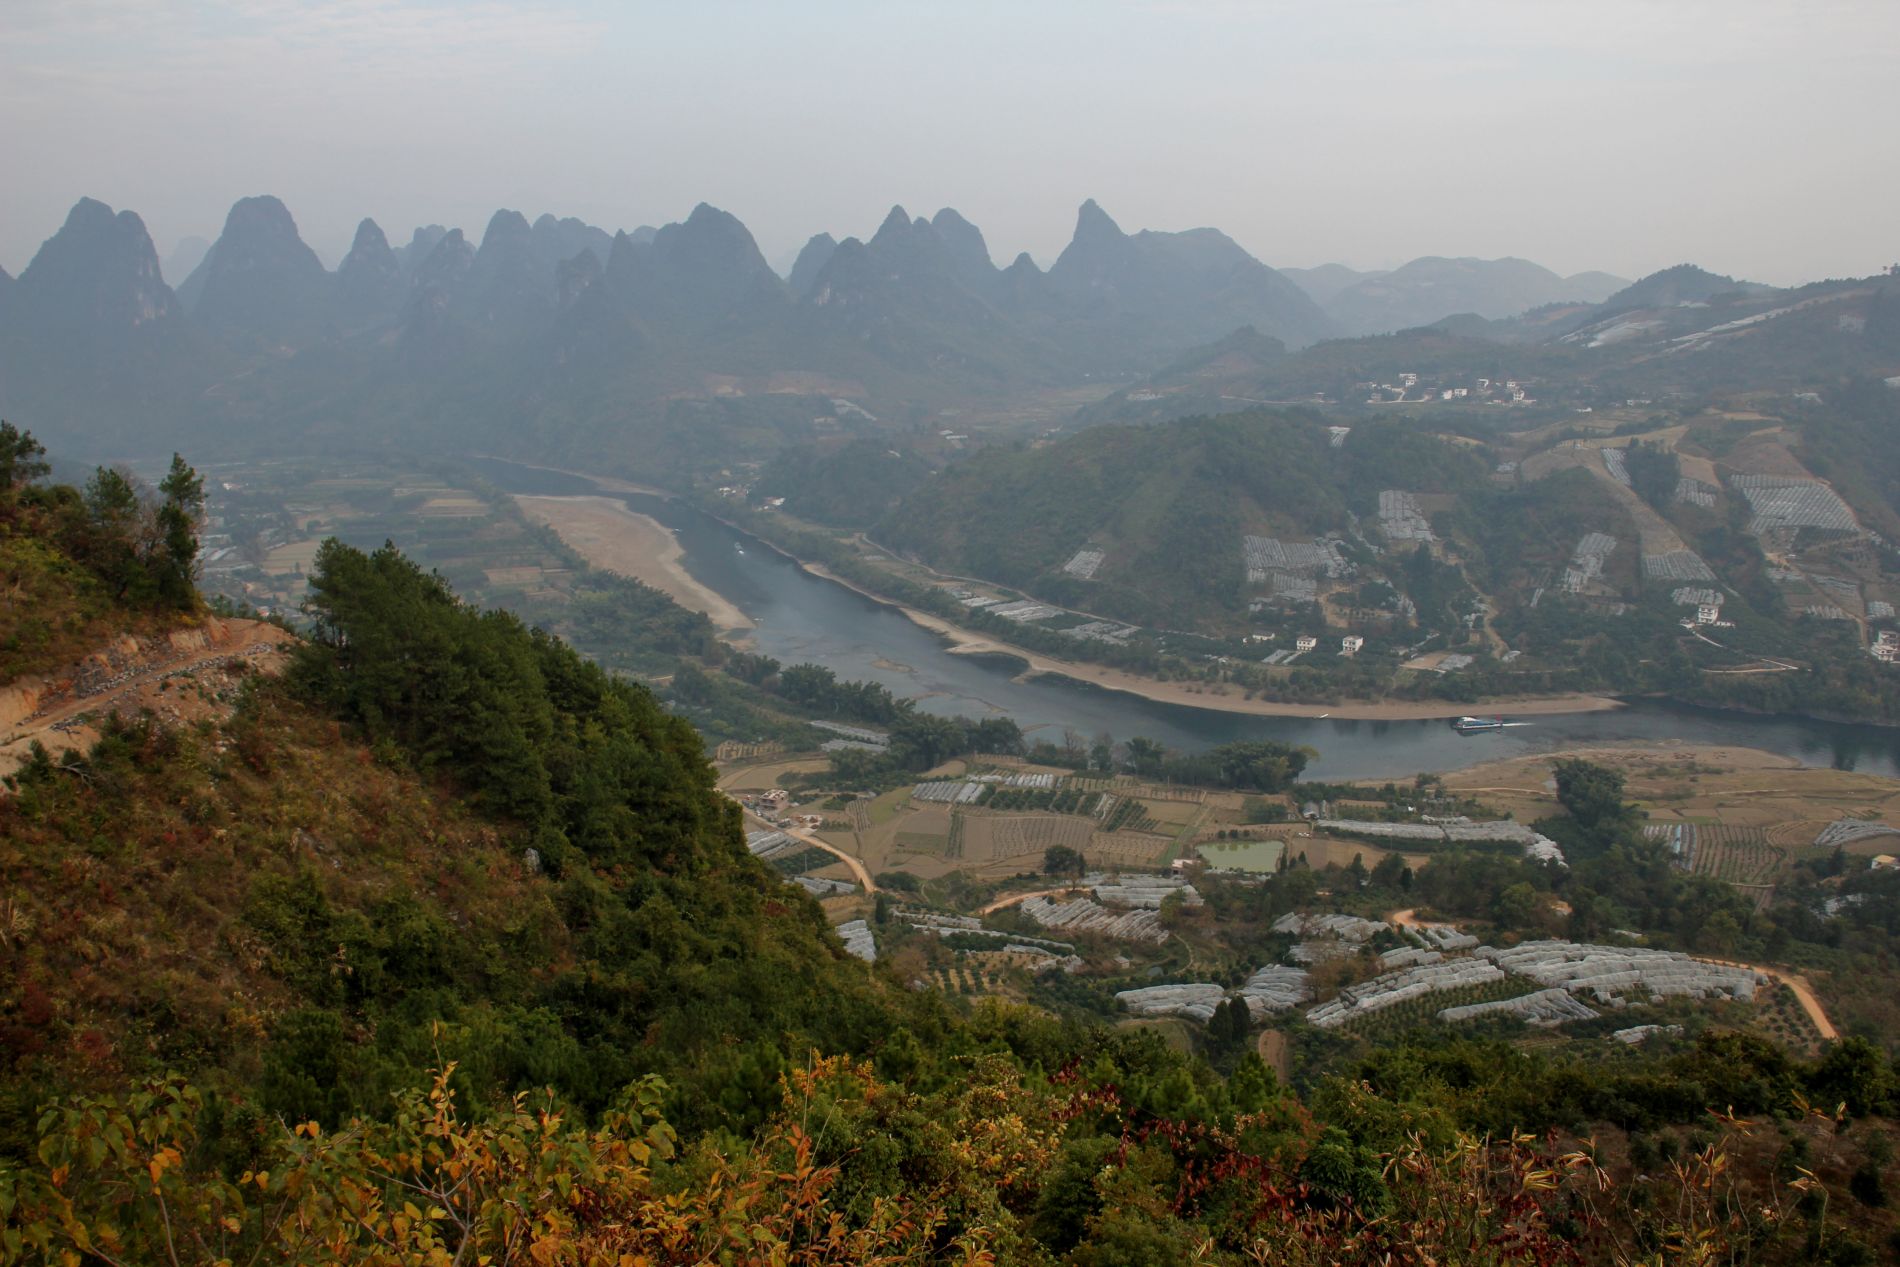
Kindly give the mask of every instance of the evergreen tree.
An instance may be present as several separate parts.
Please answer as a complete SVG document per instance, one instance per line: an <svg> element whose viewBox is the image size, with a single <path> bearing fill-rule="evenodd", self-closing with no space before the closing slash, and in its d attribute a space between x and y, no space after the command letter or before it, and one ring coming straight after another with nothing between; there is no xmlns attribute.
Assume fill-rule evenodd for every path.
<svg viewBox="0 0 1900 1267"><path fill-rule="evenodd" d="M0 496L9 495L15 488L29 484L49 473L51 467L44 461L45 449L28 431L17 429L10 423L0 420Z"/></svg>
<svg viewBox="0 0 1900 1267"><path fill-rule="evenodd" d="M197 560L199 548L197 527L205 502L203 478L175 452L169 472L160 485L162 501L157 512L158 546L162 554L154 571L161 593L166 600L181 608L191 607L196 601Z"/></svg>

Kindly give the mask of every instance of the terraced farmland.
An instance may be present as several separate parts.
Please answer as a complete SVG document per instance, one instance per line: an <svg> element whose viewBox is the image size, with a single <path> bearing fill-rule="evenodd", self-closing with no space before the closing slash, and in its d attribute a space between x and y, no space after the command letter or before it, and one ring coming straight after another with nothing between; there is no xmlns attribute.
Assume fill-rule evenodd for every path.
<svg viewBox="0 0 1900 1267"><path fill-rule="evenodd" d="M1750 826L1673 823L1648 827L1645 833L1677 850L1677 864L1687 870L1738 886L1754 888L1772 886L1788 860L1788 850L1771 840L1771 829Z"/></svg>
<svg viewBox="0 0 1900 1267"><path fill-rule="evenodd" d="M1719 825L1696 827L1690 863L1691 871L1733 884L1748 886L1773 884L1787 860L1786 851L1768 841L1763 828Z"/></svg>

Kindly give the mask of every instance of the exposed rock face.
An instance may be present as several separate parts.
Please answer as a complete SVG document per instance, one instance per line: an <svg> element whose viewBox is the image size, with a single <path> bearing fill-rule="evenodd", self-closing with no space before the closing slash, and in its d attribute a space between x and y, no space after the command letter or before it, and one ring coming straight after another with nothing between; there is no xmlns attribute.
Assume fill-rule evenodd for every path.
<svg viewBox="0 0 1900 1267"><path fill-rule="evenodd" d="M359 317L393 313L398 307L404 292L403 270L384 233L374 220L366 218L358 226L351 249L339 265L336 278L341 305L348 315Z"/></svg>
<svg viewBox="0 0 1900 1267"><path fill-rule="evenodd" d="M180 298L197 322L242 340L276 340L310 335L330 315L331 279L316 255L302 240L290 212L279 199L266 195L240 199L229 212L223 232L202 263L180 288Z"/></svg>
<svg viewBox="0 0 1900 1267"><path fill-rule="evenodd" d="M92 341L121 337L132 330L177 318L181 311L177 298L163 280L157 255L141 218L130 210L116 213L98 200L82 198L74 205L61 229L45 243L22 274L7 290L6 306L15 324Z"/></svg>

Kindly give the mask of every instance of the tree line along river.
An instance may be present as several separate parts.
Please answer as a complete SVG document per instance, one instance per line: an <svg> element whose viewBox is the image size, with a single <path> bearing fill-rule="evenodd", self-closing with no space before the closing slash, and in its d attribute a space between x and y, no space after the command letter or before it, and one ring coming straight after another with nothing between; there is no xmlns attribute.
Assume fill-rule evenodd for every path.
<svg viewBox="0 0 1900 1267"><path fill-rule="evenodd" d="M475 462L483 477L509 493L613 495L674 532L683 549L682 563L692 576L739 607L755 622L751 648L786 663L815 662L848 679L875 681L935 713L1013 717L1031 737L1059 741L1067 730L1083 736L1148 737L1183 751L1244 739L1265 739L1313 747L1318 753L1306 777L1324 780L1407 777L1422 771L1446 771L1494 760L1572 748L1654 742L1756 748L1795 758L1804 764L1900 776L1900 729L1787 716L1761 716L1644 699L1618 710L1526 717L1499 731L1461 737L1444 720L1363 720L1262 717L1153 701L1052 676L1018 679L1022 664L1007 657L958 655L895 608L805 571L772 547L683 502L652 495L609 492L582 477L490 459Z"/></svg>

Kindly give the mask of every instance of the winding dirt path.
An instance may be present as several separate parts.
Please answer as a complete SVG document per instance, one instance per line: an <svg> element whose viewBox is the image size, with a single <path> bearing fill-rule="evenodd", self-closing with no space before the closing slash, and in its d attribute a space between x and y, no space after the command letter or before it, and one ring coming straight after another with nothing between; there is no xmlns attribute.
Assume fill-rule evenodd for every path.
<svg viewBox="0 0 1900 1267"><path fill-rule="evenodd" d="M993 913L1036 897L1053 897L1066 895L1078 891L1074 886L1055 888L1012 894L999 898L980 908L977 912L979 916Z"/></svg>
<svg viewBox="0 0 1900 1267"><path fill-rule="evenodd" d="M775 826L747 810L745 816L748 824L756 824L759 829L783 832L787 836L833 855L846 865L867 895L876 894L879 890L862 861L838 847L802 829Z"/></svg>
<svg viewBox="0 0 1900 1267"><path fill-rule="evenodd" d="M1760 973L1788 987L1823 1039L1837 1042L1840 1036L1806 979L1798 974L1766 966L1697 955L1702 961L1718 965L1746 968Z"/></svg>
<svg viewBox="0 0 1900 1267"><path fill-rule="evenodd" d="M12 772L25 762L35 741L55 756L89 747L99 737L96 727L81 721L86 715L123 707L130 711L160 702L153 690L165 681L228 660L246 660L270 673L281 667L281 654L297 640L294 635L268 623L234 619L220 622L213 645L158 658L135 671L116 677L106 686L18 720L0 732L0 777Z"/></svg>

